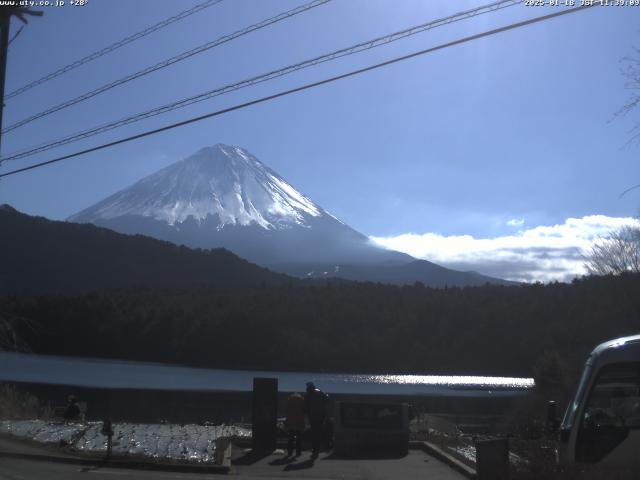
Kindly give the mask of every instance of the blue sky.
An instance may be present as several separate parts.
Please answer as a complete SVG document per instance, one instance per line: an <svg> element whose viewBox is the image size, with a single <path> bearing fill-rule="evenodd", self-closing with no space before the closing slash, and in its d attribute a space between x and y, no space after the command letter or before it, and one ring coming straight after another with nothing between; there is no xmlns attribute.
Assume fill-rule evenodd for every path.
<svg viewBox="0 0 640 480"><path fill-rule="evenodd" d="M639 146L628 145L629 132L640 113L619 120L612 117L629 96L620 73L622 59L640 45L640 7L598 7L430 54L366 74L100 152L0 180L0 200L28 213L61 220L164 166L184 158L204 146L220 142L245 147L302 192L353 227L387 245L454 266L505 275L505 268L485 262L496 250L472 256L480 240L498 240L516 236L518 250L542 247L525 239L551 227L551 236L566 235L568 224L584 228L575 237L592 239L638 213L640 189L621 197L620 192L640 182ZM410 0L334 0L329 3L6 134L1 145L3 155L33 145L352 44L487 3L482 1ZM304 3L285 0L227 0L6 102L3 125L7 125L163 59ZM45 17L32 19L10 47L6 91L11 92L21 85L189 7L198 1L91 0L83 7L44 7ZM557 9L520 5L446 26L362 54L351 56L33 157L3 165L2 171L211 111ZM586 247L576 241L565 245L549 268L510 255L521 266L506 276L531 280L564 279L576 273L580 260L575 254ZM550 274L564 256L569 247L574 265ZM470 236L472 243L446 241Z"/></svg>

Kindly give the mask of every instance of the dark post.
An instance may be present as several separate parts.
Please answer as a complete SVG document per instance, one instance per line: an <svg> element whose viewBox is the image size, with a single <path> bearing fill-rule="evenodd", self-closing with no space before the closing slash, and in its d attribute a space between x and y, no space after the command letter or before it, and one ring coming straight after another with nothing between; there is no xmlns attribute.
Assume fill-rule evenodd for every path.
<svg viewBox="0 0 640 480"><path fill-rule="evenodd" d="M254 450L274 451L276 446L276 433L278 382L277 378L253 378L253 385L252 416L252 445Z"/></svg>
<svg viewBox="0 0 640 480"><path fill-rule="evenodd" d="M102 430L102 434L107 437L107 448L106 452L105 461L108 461L110 459L112 451L112 439L114 434L112 420L112 393L111 389L107 389L105 393L106 405L106 414L105 418L103 422Z"/></svg>
<svg viewBox="0 0 640 480"><path fill-rule="evenodd" d="M509 462L508 439L504 438L496 439L480 440L476 441L476 458L477 480L508 480L509 476Z"/></svg>
<svg viewBox="0 0 640 480"><path fill-rule="evenodd" d="M102 428L102 434L107 436L107 448L105 460L109 460L111 456L112 448L112 439L114 434L111 420L108 418L104 420Z"/></svg>
<svg viewBox="0 0 640 480"><path fill-rule="evenodd" d="M547 413L546 426L548 433L553 434L557 432L559 425L559 421L557 411L557 405L555 401L552 400L548 402L547 409Z"/></svg>

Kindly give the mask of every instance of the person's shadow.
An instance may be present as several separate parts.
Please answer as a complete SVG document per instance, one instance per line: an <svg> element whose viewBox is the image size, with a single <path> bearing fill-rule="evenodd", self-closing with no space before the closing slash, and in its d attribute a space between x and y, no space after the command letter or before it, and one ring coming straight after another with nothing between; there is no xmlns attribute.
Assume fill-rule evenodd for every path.
<svg viewBox="0 0 640 480"><path fill-rule="evenodd" d="M258 462L271 454L272 453L268 451L258 450L250 450L240 457L232 461L232 464L237 465L245 465L243 466L251 465Z"/></svg>
<svg viewBox="0 0 640 480"><path fill-rule="evenodd" d="M284 471L293 471L305 469L312 468L314 464L314 459L310 458L300 463L291 463L286 466L283 470Z"/></svg>
<svg viewBox="0 0 640 480"><path fill-rule="evenodd" d="M280 465L287 465L295 461L295 457L291 456L287 456L279 458L278 458L269 462L269 465L277 466Z"/></svg>

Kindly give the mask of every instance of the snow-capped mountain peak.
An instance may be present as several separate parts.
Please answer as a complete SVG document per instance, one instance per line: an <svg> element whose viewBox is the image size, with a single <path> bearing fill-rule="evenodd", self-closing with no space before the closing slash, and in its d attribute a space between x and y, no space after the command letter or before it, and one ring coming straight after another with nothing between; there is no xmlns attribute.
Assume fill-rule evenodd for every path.
<svg viewBox="0 0 640 480"><path fill-rule="evenodd" d="M90 223L126 234L140 234L193 248L225 248L245 259L274 270L297 276L325 278L335 276L352 280L381 281L386 283L411 284L417 281L433 286L456 285L478 285L495 279L479 275L453 271L425 261L417 261L408 255L375 246L366 236L340 221L324 210L243 148L221 144L198 150L194 155L166 167L69 218L71 222Z"/></svg>
<svg viewBox="0 0 640 480"><path fill-rule="evenodd" d="M141 216L165 222L172 226L177 226L191 217L199 223L211 217L217 217L219 229L227 225L247 226L254 224L266 229L282 229L294 225L305 226L309 217L332 216L298 191L247 151L239 147L218 144L200 150L191 156L142 179L130 187L120 191L97 204L71 217L70 221L91 222L131 215Z"/></svg>

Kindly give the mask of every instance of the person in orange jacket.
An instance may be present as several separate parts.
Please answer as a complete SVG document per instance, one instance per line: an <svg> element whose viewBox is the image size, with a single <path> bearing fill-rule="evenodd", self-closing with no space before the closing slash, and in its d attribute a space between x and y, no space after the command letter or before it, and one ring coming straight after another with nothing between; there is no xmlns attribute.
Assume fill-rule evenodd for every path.
<svg viewBox="0 0 640 480"><path fill-rule="evenodd" d="M302 434L305 428L305 401L303 396L298 393L293 393L287 398L286 409L286 416L285 427L287 431L288 439L288 456L293 455L293 448L295 442L296 453L296 457L301 455Z"/></svg>

